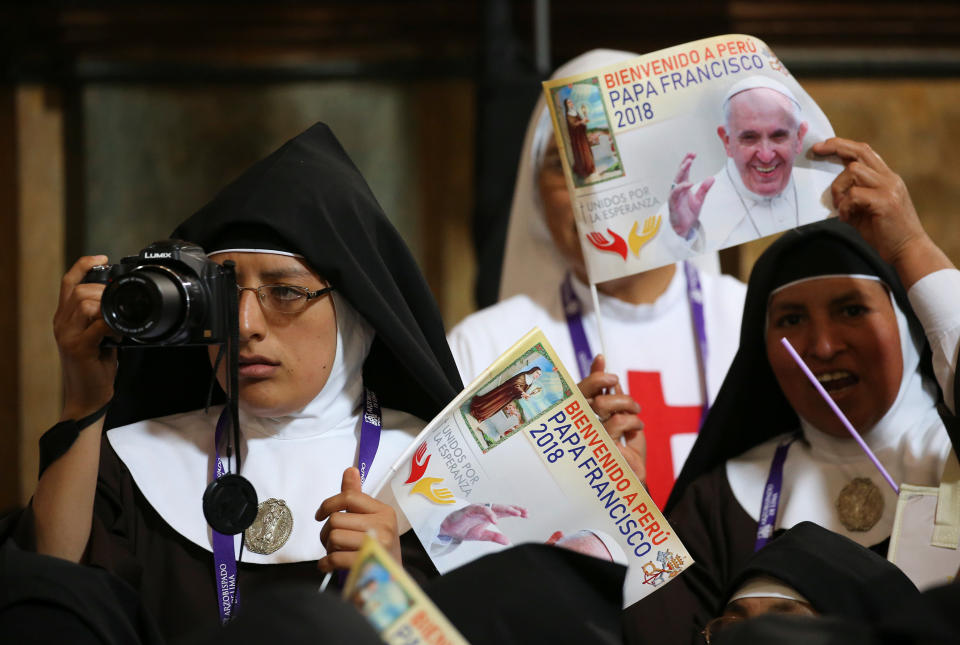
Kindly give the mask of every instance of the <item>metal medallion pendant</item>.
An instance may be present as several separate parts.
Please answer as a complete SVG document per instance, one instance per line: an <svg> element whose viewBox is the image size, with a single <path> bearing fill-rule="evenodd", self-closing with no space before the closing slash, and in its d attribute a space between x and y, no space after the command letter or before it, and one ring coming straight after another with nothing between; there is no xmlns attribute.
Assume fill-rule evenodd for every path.
<svg viewBox="0 0 960 645"><path fill-rule="evenodd" d="M271 498L259 504L256 518L251 526L245 530L244 534L246 547L252 552L263 555L267 555L276 551L286 543L292 531L293 523L292 512L283 500Z"/></svg>
<svg viewBox="0 0 960 645"><path fill-rule="evenodd" d="M877 486L868 478L859 477L854 479L843 488L837 498L836 505L840 521L848 531L863 532L872 529L881 518L884 507L883 495Z"/></svg>

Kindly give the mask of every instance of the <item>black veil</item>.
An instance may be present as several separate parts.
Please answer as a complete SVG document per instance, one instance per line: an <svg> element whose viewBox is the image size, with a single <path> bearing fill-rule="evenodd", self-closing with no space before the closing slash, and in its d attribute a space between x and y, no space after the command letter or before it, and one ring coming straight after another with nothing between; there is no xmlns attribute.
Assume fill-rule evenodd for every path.
<svg viewBox="0 0 960 645"><path fill-rule="evenodd" d="M800 593L819 613L872 622L879 621L893 612L920 604L920 593L907 576L896 566L874 552L845 537L811 522L801 522L783 533L754 555L728 585L724 605L743 584L758 576L773 577Z"/></svg>
<svg viewBox="0 0 960 645"><path fill-rule="evenodd" d="M686 489L696 478L753 447L779 435L799 428L799 420L780 388L766 355L765 338L766 313L769 296L783 278L782 264L790 262L793 273L822 274L815 269L826 263L833 265L844 262L844 258L818 256L812 249L828 247L849 255L849 263L869 266L873 273L888 285L898 305L907 317L912 332L924 338L921 326L909 303L906 291L892 266L883 261L874 249L850 226L836 219L829 219L787 232L769 247L756 262L750 276L744 307L739 347L714 403L672 490L664 511L668 514L676 505ZM929 347L925 342L919 366L924 376L936 384Z"/></svg>
<svg viewBox="0 0 960 645"><path fill-rule="evenodd" d="M224 239L247 241L251 244L282 244L284 249L301 254L309 265L332 284L374 328L376 336L363 368L365 384L376 392L383 406L404 411L429 421L463 386L446 342L442 320L431 293L417 265L398 232L388 220L356 167L326 124L318 123L248 169L172 233L172 237L190 241L208 249L221 245ZM204 407L212 372L205 347L121 349L115 396L105 426L111 428L150 418ZM224 400L222 392L217 392L216 403Z"/></svg>

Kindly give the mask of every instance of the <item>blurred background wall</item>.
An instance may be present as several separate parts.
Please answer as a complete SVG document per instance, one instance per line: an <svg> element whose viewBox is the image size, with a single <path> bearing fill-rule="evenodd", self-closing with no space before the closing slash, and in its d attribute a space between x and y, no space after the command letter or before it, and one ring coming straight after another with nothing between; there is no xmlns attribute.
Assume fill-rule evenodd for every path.
<svg viewBox="0 0 960 645"><path fill-rule="evenodd" d="M32 492L37 470L36 438L59 418L61 384L51 324L60 277L79 254L105 252L114 261L165 235L243 169L316 121L330 124L417 257L450 327L472 310L495 301L507 218L521 140L542 79L557 65L589 48L608 47L644 52L721 33L749 33L766 41L824 110L840 135L867 141L905 178L925 225L955 262L960 262L960 237L954 220L960 191L960 159L954 150L960 134L960 8L956 1L831 1L676 0L666 3L614 0L586 5L572 0L245 2L35 2L0 5L0 210L5 234L0 242L0 326L6 369L0 371L0 511L25 502ZM768 239L722 253L723 270L744 278Z"/></svg>

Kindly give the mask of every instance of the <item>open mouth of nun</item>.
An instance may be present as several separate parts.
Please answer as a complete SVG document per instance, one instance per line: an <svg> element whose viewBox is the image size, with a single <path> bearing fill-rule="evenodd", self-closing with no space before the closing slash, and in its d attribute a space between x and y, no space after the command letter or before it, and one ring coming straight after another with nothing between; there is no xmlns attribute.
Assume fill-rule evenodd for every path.
<svg viewBox="0 0 960 645"><path fill-rule="evenodd" d="M837 370L833 371L825 372L816 375L817 380L827 392L832 393L840 391L857 384L859 381L859 377L851 372L846 370Z"/></svg>

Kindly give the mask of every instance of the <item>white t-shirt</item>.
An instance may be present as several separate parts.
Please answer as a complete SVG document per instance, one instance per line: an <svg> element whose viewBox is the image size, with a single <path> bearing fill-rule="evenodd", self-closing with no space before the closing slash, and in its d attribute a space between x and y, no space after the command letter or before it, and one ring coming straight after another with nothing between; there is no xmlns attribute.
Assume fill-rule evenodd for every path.
<svg viewBox="0 0 960 645"><path fill-rule="evenodd" d="M648 444L647 481L655 500L662 504L691 447L700 423L703 401L694 329L683 268L680 264L665 292L652 304L634 305L600 294L608 372L618 375L622 386L640 405ZM447 336L465 384L469 382L534 326L540 327L573 377L580 378L561 300L559 284L552 294L539 294L539 301L526 295L515 296L465 318ZM709 399L713 401L737 349L745 286L734 278L700 272L707 342L706 379ZM582 306L585 332L593 354L600 353L600 342L589 288L573 277L572 286Z"/></svg>

